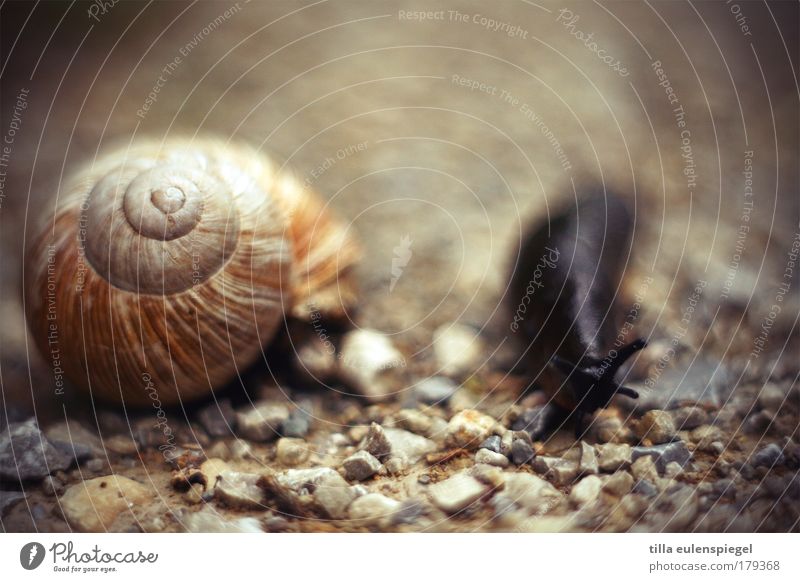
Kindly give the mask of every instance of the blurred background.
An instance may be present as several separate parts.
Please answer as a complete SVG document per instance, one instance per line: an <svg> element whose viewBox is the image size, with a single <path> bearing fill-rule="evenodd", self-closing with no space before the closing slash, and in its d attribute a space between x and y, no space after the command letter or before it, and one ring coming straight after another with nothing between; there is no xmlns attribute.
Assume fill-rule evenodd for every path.
<svg viewBox="0 0 800 582"><path fill-rule="evenodd" d="M2 173L0 322L1 423L29 415L35 394L51 394L52 375L27 335L21 303L25 247L52 211L58 186L75 168L109 147L140 138L213 135L250 143L292 166L352 227L368 249L357 273L365 296L356 323L388 332L411 360L426 361L434 329L450 321L491 327L525 225L587 188L610 188L628 199L636 214L635 253L626 266L627 281L634 292L645 277L652 277L639 334L667 338L699 279L708 284L684 343L740 375L754 379L797 378L798 277L795 263L790 289L761 358L746 358L789 267L792 245L798 236L798 4L794 2L376 2L342 1L292 2L186 2L5 2L2 6ZM411 250L403 275L392 284L392 261L399 246ZM47 415L50 397L36 397L37 414ZM742 236L743 214L749 215L747 235Z"/></svg>

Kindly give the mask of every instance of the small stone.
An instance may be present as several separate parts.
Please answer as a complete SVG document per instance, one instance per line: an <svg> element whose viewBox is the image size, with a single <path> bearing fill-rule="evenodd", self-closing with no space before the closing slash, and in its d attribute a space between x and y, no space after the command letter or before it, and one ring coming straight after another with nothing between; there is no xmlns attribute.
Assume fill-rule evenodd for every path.
<svg viewBox="0 0 800 582"><path fill-rule="evenodd" d="M639 480L635 483L632 491L637 494L642 495L649 498L654 497L658 494L658 490L654 483L649 480L643 479L644 480Z"/></svg>
<svg viewBox="0 0 800 582"><path fill-rule="evenodd" d="M405 358L395 347L387 335L369 329L358 329L347 333L342 338L339 354L339 374L343 380L361 394L372 400L382 400L400 390L404 382L406 367Z"/></svg>
<svg viewBox="0 0 800 582"><path fill-rule="evenodd" d="M278 462L287 466L297 466L307 461L310 456L310 452L309 445L302 439L284 437L278 440L276 448L276 453Z"/></svg>
<svg viewBox="0 0 800 582"><path fill-rule="evenodd" d="M84 468L88 471L93 473L97 473L105 471L107 467L105 462L103 459L95 458L96 459L91 459L84 464Z"/></svg>
<svg viewBox="0 0 800 582"><path fill-rule="evenodd" d="M553 457L537 456L533 463L534 470L541 474L550 477L559 485L566 485L572 483L577 477L579 473L578 464L574 462L561 458Z"/></svg>
<svg viewBox="0 0 800 582"><path fill-rule="evenodd" d="M5 479L12 481L39 480L56 471L67 469L73 463L72 455L67 455L51 444L38 428L34 418L22 423L13 423L0 433L0 480Z"/></svg>
<svg viewBox="0 0 800 582"><path fill-rule="evenodd" d="M687 430L692 430L707 423L708 419L708 415L705 410L697 406L686 406L671 411L674 425L678 431Z"/></svg>
<svg viewBox="0 0 800 582"><path fill-rule="evenodd" d="M103 532L109 530L118 516L137 507L151 502L156 496L154 491L144 485L125 477L112 475L83 481L70 487L60 499L59 503L67 520L72 527L83 532Z"/></svg>
<svg viewBox="0 0 800 582"><path fill-rule="evenodd" d="M392 514L391 523L395 525L410 524L418 523L419 518L426 513L426 506L419 501L414 499L407 499L401 503L400 507Z"/></svg>
<svg viewBox="0 0 800 582"><path fill-rule="evenodd" d="M606 443L608 444L597 445L596 448L598 455L598 466L601 471L606 472L613 472L623 468L627 468L632 463L632 450L630 446L625 444Z"/></svg>
<svg viewBox="0 0 800 582"><path fill-rule="evenodd" d="M657 482L659 475L655 462L651 456L644 455L637 458L630 469L635 479L640 480L648 480L652 482Z"/></svg>
<svg viewBox="0 0 800 582"><path fill-rule="evenodd" d="M418 410L412 409L401 409L395 416L395 422L399 428L406 429L414 433L425 436L429 435L432 427L432 422L430 417Z"/></svg>
<svg viewBox="0 0 800 582"><path fill-rule="evenodd" d="M523 439L516 439L512 442L511 453L511 459L514 464L521 465L531 462L534 458L535 454L531 445L529 442Z"/></svg>
<svg viewBox="0 0 800 582"><path fill-rule="evenodd" d="M686 465L691 460L692 455L683 441L673 441L673 442L651 447L634 447L632 450L632 460L635 460L642 456L648 456L652 457L659 471L663 472L669 462L675 462L682 466Z"/></svg>
<svg viewBox="0 0 800 582"><path fill-rule="evenodd" d="M763 386L758 396L758 403L763 409L772 412L777 412L783 407L786 401L787 395L779 386L770 383Z"/></svg>
<svg viewBox="0 0 800 582"><path fill-rule="evenodd" d="M48 440L57 448L67 455L73 458L79 463L91 458L105 456L105 452L102 441L96 434L75 421L62 421L48 427L44 432Z"/></svg>
<svg viewBox="0 0 800 582"><path fill-rule="evenodd" d="M0 490L0 518L2 518L8 508L9 508L17 502L25 498L25 494L19 491L10 491Z"/></svg>
<svg viewBox="0 0 800 582"><path fill-rule="evenodd" d="M291 469L277 475L277 481L281 486L294 492L300 494L313 492L319 486L327 482L336 483L337 478L346 486L347 484L336 471L328 467L315 467L317 468L299 469Z"/></svg>
<svg viewBox="0 0 800 582"><path fill-rule="evenodd" d="M367 451L363 450L356 453L345 460L342 465L345 479L361 481L370 477L379 471L381 467L380 461Z"/></svg>
<svg viewBox="0 0 800 582"><path fill-rule="evenodd" d="M229 470L220 474L214 489L214 498L231 507L247 509L264 509L263 498L263 491L257 484L260 477L258 474L244 473Z"/></svg>
<svg viewBox="0 0 800 582"><path fill-rule="evenodd" d="M189 514L181 523L187 531L193 533L263 533L259 520L255 518L249 517L230 520L226 520L221 517L219 513L210 509L203 510Z"/></svg>
<svg viewBox="0 0 800 582"><path fill-rule="evenodd" d="M198 413L197 417L200 423L209 435L213 437L224 437L233 435L236 416L234 409L228 399L220 399L201 409Z"/></svg>
<svg viewBox="0 0 800 582"><path fill-rule="evenodd" d="M283 422L281 429L282 434L286 437L295 438L303 438L309 433L311 421L307 414L297 410L295 410L290 415L288 419Z"/></svg>
<svg viewBox="0 0 800 582"><path fill-rule="evenodd" d="M724 498L735 498L736 493L736 489L734 481L728 478L724 478L719 480L713 484L712 490L717 497Z"/></svg>
<svg viewBox="0 0 800 582"><path fill-rule="evenodd" d="M422 380L413 387L413 393L416 399L420 402L431 405L440 404L445 404L458 389L460 386L448 378L443 376L435 376Z"/></svg>
<svg viewBox="0 0 800 582"><path fill-rule="evenodd" d="M596 419L592 424L591 429L599 442L604 443L627 443L631 437L631 432L622 422L617 416L606 416Z"/></svg>
<svg viewBox="0 0 800 582"><path fill-rule="evenodd" d="M365 438L364 449L375 457L379 459L387 458L392 452L391 444L387 436L384 428L378 424L373 422L370 427L368 432Z"/></svg>
<svg viewBox="0 0 800 582"><path fill-rule="evenodd" d="M444 375L462 378L475 372L482 362L484 351L484 347L478 333L474 328L464 325L451 323L440 326L433 334L433 350L438 366Z"/></svg>
<svg viewBox="0 0 800 582"><path fill-rule="evenodd" d="M708 448L708 452L713 453L719 456L725 451L725 444L719 441L715 441L710 444Z"/></svg>
<svg viewBox="0 0 800 582"><path fill-rule="evenodd" d="M480 448L475 455L475 463L482 463L498 467L507 467L510 463L508 458L504 455L486 448Z"/></svg>
<svg viewBox="0 0 800 582"><path fill-rule="evenodd" d="M673 461L666 464L664 471L664 475L666 479L673 479L683 473L683 466L677 462Z"/></svg>
<svg viewBox="0 0 800 582"><path fill-rule="evenodd" d="M648 439L654 444L660 444L669 442L675 437L676 431L672 417L669 412L661 410L652 410L644 414L636 425L635 434L641 439Z"/></svg>
<svg viewBox="0 0 800 582"><path fill-rule="evenodd" d="M772 426L773 420L774 420L772 411L763 410L750 415L744 420L742 428L745 433L758 436L762 436L767 434Z"/></svg>
<svg viewBox="0 0 800 582"><path fill-rule="evenodd" d="M501 437L497 435L492 435L486 439L479 445L479 449L486 449L491 451L495 453L501 453Z"/></svg>
<svg viewBox="0 0 800 582"><path fill-rule="evenodd" d="M469 474L480 482L489 486L493 489L502 489L505 480L503 471L499 468L483 464L477 464L469 469Z"/></svg>
<svg viewBox="0 0 800 582"><path fill-rule="evenodd" d="M231 458L233 459L240 460L254 458L252 446L250 443L241 439L235 439L230 447Z"/></svg>
<svg viewBox="0 0 800 582"><path fill-rule="evenodd" d="M630 492L634 484L634 479L627 471L619 471L608 477L603 486L603 490L615 496L622 497Z"/></svg>
<svg viewBox="0 0 800 582"><path fill-rule="evenodd" d="M346 517L348 508L355 499L359 498L359 490L351 486L337 473L332 470L330 474L326 473L319 479L313 493L315 504L331 519L342 519Z"/></svg>
<svg viewBox="0 0 800 582"><path fill-rule="evenodd" d="M598 498L603 485L601 479L595 475L590 475L580 480L572 489L569 496L570 501L574 506L578 507L590 504Z"/></svg>
<svg viewBox="0 0 800 582"><path fill-rule="evenodd" d="M690 435L691 440L695 443L698 449L705 452L714 452L711 448L712 443L724 439L724 435L722 431L719 427L712 425L703 425L693 430Z"/></svg>
<svg viewBox="0 0 800 582"><path fill-rule="evenodd" d="M385 467L387 472L391 475L395 476L403 474L408 468L409 464L408 460L403 456L391 456L385 463Z"/></svg>
<svg viewBox="0 0 800 582"><path fill-rule="evenodd" d="M490 436L497 424L495 420L489 416L472 409L467 409L459 412L452 417L448 425L445 441L447 446L471 449L477 448L480 443Z"/></svg>
<svg viewBox="0 0 800 582"><path fill-rule="evenodd" d="M424 437L402 429L392 428L386 428L385 433L386 437L390 445L391 456L396 457L403 457L411 464L415 463L423 457L437 448L434 442Z"/></svg>
<svg viewBox="0 0 800 582"><path fill-rule="evenodd" d="M289 417L289 412L286 406L280 404L264 403L257 403L253 408L236 414L236 421L239 434L245 438L257 442L266 442L272 440L278 436L283 422Z"/></svg>
<svg viewBox="0 0 800 582"><path fill-rule="evenodd" d="M784 462L784 456L781 447L774 443L771 443L754 454L750 462L753 467L764 467L771 468L782 465Z"/></svg>
<svg viewBox="0 0 800 582"><path fill-rule="evenodd" d="M583 474L594 475L598 473L599 469L596 452L592 446L581 440L581 453L579 465L579 471Z"/></svg>
<svg viewBox="0 0 800 582"><path fill-rule="evenodd" d="M532 514L543 515L555 509L562 504L565 498L563 494L541 477L528 473L511 473L505 475L505 488L495 496L498 505L502 506L510 503L526 509Z"/></svg>
<svg viewBox="0 0 800 582"><path fill-rule="evenodd" d="M357 520L367 525L374 525L386 522L391 520L396 512L400 509L401 503L398 501L377 493L370 493L354 500L350 505L348 512L350 519Z"/></svg>
<svg viewBox="0 0 800 582"><path fill-rule="evenodd" d="M463 472L429 486L428 491L435 506L449 514L454 514L466 508L484 495L488 490L487 486L468 474Z"/></svg>
<svg viewBox="0 0 800 582"><path fill-rule="evenodd" d="M122 456L135 455L137 454L138 450L136 443L130 435L120 434L119 434L103 438L103 445L106 450Z"/></svg>

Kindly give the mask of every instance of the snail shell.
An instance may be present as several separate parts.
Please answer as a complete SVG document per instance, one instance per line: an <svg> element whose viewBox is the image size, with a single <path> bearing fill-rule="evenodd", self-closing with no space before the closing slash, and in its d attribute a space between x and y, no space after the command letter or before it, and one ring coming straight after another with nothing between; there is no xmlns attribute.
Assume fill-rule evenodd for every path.
<svg viewBox="0 0 800 582"><path fill-rule="evenodd" d="M56 358L68 380L102 399L142 405L157 399L165 405L199 398L231 380L255 360L287 314L303 318L314 312L339 318L356 299L350 269L358 257L358 248L346 229L327 212L321 200L260 153L246 146L207 140L142 143L104 156L77 174L59 194L55 216L35 241L28 263L33 275L26 278L26 304L30 328L43 354Z"/></svg>

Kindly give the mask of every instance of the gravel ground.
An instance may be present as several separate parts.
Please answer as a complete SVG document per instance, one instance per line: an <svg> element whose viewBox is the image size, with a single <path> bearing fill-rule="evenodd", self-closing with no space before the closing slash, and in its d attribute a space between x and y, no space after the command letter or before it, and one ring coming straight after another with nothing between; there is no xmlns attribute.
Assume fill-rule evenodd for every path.
<svg viewBox="0 0 800 582"><path fill-rule="evenodd" d="M8 531L798 531L800 482L797 254L798 228L797 4L742 5L743 21L724 3L502 3L499 7L452 1L433 8L395 2L245 3L124 2L92 21L81 6L65 13L61 3L40 3L16 40L31 4L3 5L2 133L13 140L2 161L0 341L0 527ZM139 136L186 134L211 134L254 143L286 161L344 217L367 250L357 272L363 298L352 322L366 356L395 349L403 365L388 366L366 382L314 381L297 364L302 351L287 349L287 333L318 350L313 329L294 323L269 345L266 360L209 400L162 413L106 406L74 391L56 394L51 366L35 350L26 331L20 295L25 275L24 252L32 231L48 217L61 175L107 146ZM620 303L637 311L636 332L651 344L624 373L643 397L600 411L581 439L568 426L546 441L533 441L525 428L544 399L521 373L508 373L516 352L507 346L506 283L524 226L573 196L572 187L613 187L636 207L635 253L627 261ZM163 68L184 52L193 43L146 112L139 115ZM603 62L582 35L589 34L628 74ZM329 329L340 354L352 331ZM409 257L399 276L391 271L399 253ZM320 364L335 378L342 374L335 361ZM422 8L443 13L420 21Z"/></svg>

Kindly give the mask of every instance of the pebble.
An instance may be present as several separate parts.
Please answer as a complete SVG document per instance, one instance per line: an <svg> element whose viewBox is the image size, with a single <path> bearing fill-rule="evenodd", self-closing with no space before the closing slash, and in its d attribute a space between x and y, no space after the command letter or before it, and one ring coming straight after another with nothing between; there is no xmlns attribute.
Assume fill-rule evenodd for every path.
<svg viewBox="0 0 800 582"><path fill-rule="evenodd" d="M697 406L686 406L671 411L673 422L677 430L692 430L708 422L708 415L705 410Z"/></svg>
<svg viewBox="0 0 800 582"><path fill-rule="evenodd" d="M373 330L359 329L346 333L342 338L339 354L339 374L342 380L361 394L374 401L380 401L399 391L403 385L406 374L406 361L387 335Z"/></svg>
<svg viewBox="0 0 800 582"><path fill-rule="evenodd" d="M712 425L703 425L696 428L690 433L690 438L696 445L699 450L706 452L715 452L711 445L715 442L723 440L725 437L723 432L719 427Z"/></svg>
<svg viewBox="0 0 800 582"><path fill-rule="evenodd" d="M441 376L435 376L423 380L416 384L413 389L413 393L417 401L430 405L445 404L453 395L458 390L459 385L447 377Z"/></svg>
<svg viewBox="0 0 800 582"><path fill-rule="evenodd" d="M262 489L257 484L260 474L238 472L229 470L221 473L214 488L214 498L231 507L246 509L264 509Z"/></svg>
<svg viewBox="0 0 800 582"><path fill-rule="evenodd" d="M299 469L291 469L277 475L277 481L281 486L299 494L308 493L312 492L320 485L326 482L335 482L337 477L346 485L346 483L337 472L328 467L315 467L317 468Z"/></svg>
<svg viewBox="0 0 800 582"><path fill-rule="evenodd" d="M138 449L135 440L128 434L117 434L103 439L103 445L106 450L122 456L133 455L137 455Z"/></svg>
<svg viewBox="0 0 800 582"><path fill-rule="evenodd" d="M654 483L649 480L644 479L642 480L638 480L634 485L632 491L637 494L642 495L649 498L654 497L658 494L658 490Z"/></svg>
<svg viewBox="0 0 800 582"><path fill-rule="evenodd" d="M491 417L473 409L466 409L455 414L448 423L445 439L446 446L471 449L477 448L479 444L488 438L495 429L497 424L495 420Z"/></svg>
<svg viewBox="0 0 800 582"><path fill-rule="evenodd" d="M597 475L589 475L580 480L572 489L569 495L569 499L572 504L577 507L587 505L593 502L598 498L603 485L602 481Z"/></svg>
<svg viewBox="0 0 800 582"><path fill-rule="evenodd" d="M617 416L608 416L595 419L593 423L591 429L599 442L603 443L626 443L631 437L631 432Z"/></svg>
<svg viewBox="0 0 800 582"><path fill-rule="evenodd" d="M565 459L554 457L537 456L533 463L533 468L539 473L550 477L559 485L566 485L572 483L577 477L579 473L578 464Z"/></svg>
<svg viewBox="0 0 800 582"><path fill-rule="evenodd" d="M136 481L125 477L112 475L87 480L69 487L59 501L60 506L67 520L72 527L82 532L103 532L108 530L119 516L135 507L141 507L152 502L156 494L152 489Z"/></svg>
<svg viewBox="0 0 800 582"><path fill-rule="evenodd" d="M601 471L606 472L613 472L623 468L627 468L632 463L632 450L630 446L626 444L607 443L595 446L598 454L598 466Z"/></svg>
<svg viewBox="0 0 800 582"><path fill-rule="evenodd" d="M418 523L420 517L426 513L426 506L422 504L419 500L413 499L407 499L401 503L400 507L391 515L391 523L395 525L410 524Z"/></svg>
<svg viewBox="0 0 800 582"><path fill-rule="evenodd" d="M673 441L673 442L651 447L633 447L631 457L634 461L642 456L648 456L652 457L659 471L663 472L669 463L674 462L682 466L686 465L691 459L692 455L683 441Z"/></svg>
<svg viewBox="0 0 800 582"><path fill-rule="evenodd" d="M725 477L724 479L720 479L713 484L712 490L717 497L726 498L735 498L736 494L735 482L731 479Z"/></svg>
<svg viewBox="0 0 800 582"><path fill-rule="evenodd" d="M634 479L627 471L618 471L607 478L603 484L603 490L615 496L622 497L627 494L632 490L634 483Z"/></svg>
<svg viewBox="0 0 800 582"><path fill-rule="evenodd" d="M466 508L484 495L488 490L488 486L462 471L445 480L433 484L428 487L429 494L434 505L448 514L454 514Z"/></svg>
<svg viewBox="0 0 800 582"><path fill-rule="evenodd" d="M779 386L770 383L763 386L758 396L758 404L764 409L773 412L779 411L785 404L787 395Z"/></svg>
<svg viewBox="0 0 800 582"><path fill-rule="evenodd" d="M392 453L392 446L387 436L384 428L380 425L373 422L370 427L365 437L363 449L379 459L387 458Z"/></svg>
<svg viewBox="0 0 800 582"><path fill-rule="evenodd" d="M331 519L344 519L347 515L348 508L355 499L364 497L359 495L359 489L352 487L335 471L321 475L317 482L313 493L315 504Z"/></svg>
<svg viewBox="0 0 800 582"><path fill-rule="evenodd" d="M254 458L252 445L247 441L240 439L235 439L230 446L230 453L232 458L239 460Z"/></svg>
<svg viewBox="0 0 800 582"><path fill-rule="evenodd" d="M39 429L34 419L19 423L13 423L0 433L0 480L4 479L12 481L39 480L56 471L67 469L73 463L72 455L67 455L53 445L49 441Z"/></svg>
<svg viewBox="0 0 800 582"><path fill-rule="evenodd" d="M25 498L25 494L19 491L10 491L0 490L0 518L2 518L5 513L7 509L17 502Z"/></svg>
<svg viewBox="0 0 800 582"><path fill-rule="evenodd" d="M385 428L385 436L389 443L391 456L396 457L403 457L411 464L415 463L427 454L436 450L437 446L434 442L424 437L402 429L392 428Z"/></svg>
<svg viewBox="0 0 800 582"><path fill-rule="evenodd" d="M304 411L297 409L290 413L290 417L282 423L281 430L282 434L286 437L295 438L304 438L310 430L311 420L308 414Z"/></svg>
<svg viewBox="0 0 800 582"><path fill-rule="evenodd" d="M263 403L257 403L254 407L236 414L236 422L239 435L247 439L257 442L266 442L272 440L278 436L283 422L289 417L289 412L287 407L281 404Z"/></svg>
<svg viewBox="0 0 800 582"><path fill-rule="evenodd" d="M107 468L106 464L104 460L99 458L95 458L87 461L84 465L85 469L90 472L97 473L105 471Z"/></svg>
<svg viewBox="0 0 800 582"><path fill-rule="evenodd" d="M484 347L477 331L473 327L455 323L449 323L439 327L433 334L433 349L437 364L444 375L462 378L469 375L476 371L481 364L484 352Z"/></svg>
<svg viewBox="0 0 800 582"><path fill-rule="evenodd" d="M276 454L278 462L287 466L296 466L301 464L308 460L310 456L310 449L308 443L302 439L283 437L278 440L276 447Z"/></svg>
<svg viewBox="0 0 800 582"><path fill-rule="evenodd" d="M523 439L519 438L512 441L511 452L511 460L516 465L522 465L533 461L535 454L531 444Z"/></svg>
<svg viewBox="0 0 800 582"><path fill-rule="evenodd" d="M528 473L510 473L505 476L504 490L495 495L495 507L508 507L510 503L523 508L533 515L543 515L555 509L563 503L565 496L550 483L538 476Z"/></svg>
<svg viewBox="0 0 800 582"><path fill-rule="evenodd" d="M73 421L62 421L48 427L44 432L48 440L57 448L67 455L73 458L79 463L94 457L105 457L105 451L102 442L98 436L77 422Z"/></svg>
<svg viewBox="0 0 800 582"><path fill-rule="evenodd" d="M655 462L651 456L644 455L637 458L631 466L631 473L637 481L646 480L650 481L654 483L658 481L659 475Z"/></svg>
<svg viewBox="0 0 800 582"><path fill-rule="evenodd" d="M782 465L784 462L784 456L781 447L774 443L771 443L761 449L752 456L750 463L753 467L759 467L761 466L770 468Z"/></svg>
<svg viewBox="0 0 800 582"><path fill-rule="evenodd" d="M234 433L236 414L229 400L227 399L219 399L198 411L197 419L210 436L215 437L223 437L232 436Z"/></svg>
<svg viewBox="0 0 800 582"><path fill-rule="evenodd" d="M501 437L497 435L492 435L486 439L479 445L479 449L486 449L495 453L501 453Z"/></svg>
<svg viewBox="0 0 800 582"><path fill-rule="evenodd" d="M773 423L773 413L767 410L763 410L750 415L743 421L743 429L745 433L753 435L762 436L767 434Z"/></svg>
<svg viewBox="0 0 800 582"><path fill-rule="evenodd" d="M504 472L499 468L483 464L479 464L471 467L468 471L470 475L479 481L489 486L493 489L502 489L504 485L505 479Z"/></svg>
<svg viewBox="0 0 800 582"><path fill-rule="evenodd" d="M193 533L263 533L263 530L258 519L250 517L241 518L232 520L225 520L214 510L207 508L200 511L189 514L182 520L182 524L187 531Z"/></svg>
<svg viewBox="0 0 800 582"><path fill-rule="evenodd" d="M412 409L401 409L395 416L395 423L399 428L406 429L414 433L425 436L430 436L432 425L432 421L430 417L418 410Z"/></svg>
<svg viewBox="0 0 800 582"><path fill-rule="evenodd" d="M370 477L379 471L381 467L380 461L367 451L363 450L356 453L345 460L342 465L345 479L350 480L362 481Z"/></svg>
<svg viewBox="0 0 800 582"><path fill-rule="evenodd" d="M367 525L375 525L387 522L393 519L394 515L400 510L401 504L399 501L390 498L378 493L370 493L354 500L350 505L348 511L348 515L350 519L357 520Z"/></svg>
<svg viewBox="0 0 800 582"><path fill-rule="evenodd" d="M475 463L482 463L498 467L507 467L510 463L508 458L504 455L486 448L480 448L475 455Z"/></svg>
<svg viewBox="0 0 800 582"><path fill-rule="evenodd" d="M581 440L581 454L579 464L579 470L581 474L594 475L598 473L599 469L596 451L592 446Z"/></svg>
<svg viewBox="0 0 800 582"><path fill-rule="evenodd" d="M669 479L673 479L682 474L683 472L683 466L677 462L673 461L666 464L664 471L665 478Z"/></svg>
<svg viewBox="0 0 800 582"><path fill-rule="evenodd" d="M653 444L662 444L670 441L675 437L676 431L672 416L669 412L661 410L651 410L644 414L635 427L635 434L642 440L646 439L650 440Z"/></svg>
<svg viewBox="0 0 800 582"><path fill-rule="evenodd" d="M409 467L409 463L405 456L391 456L385 463L385 467L387 472L391 475L395 476L403 474Z"/></svg>

